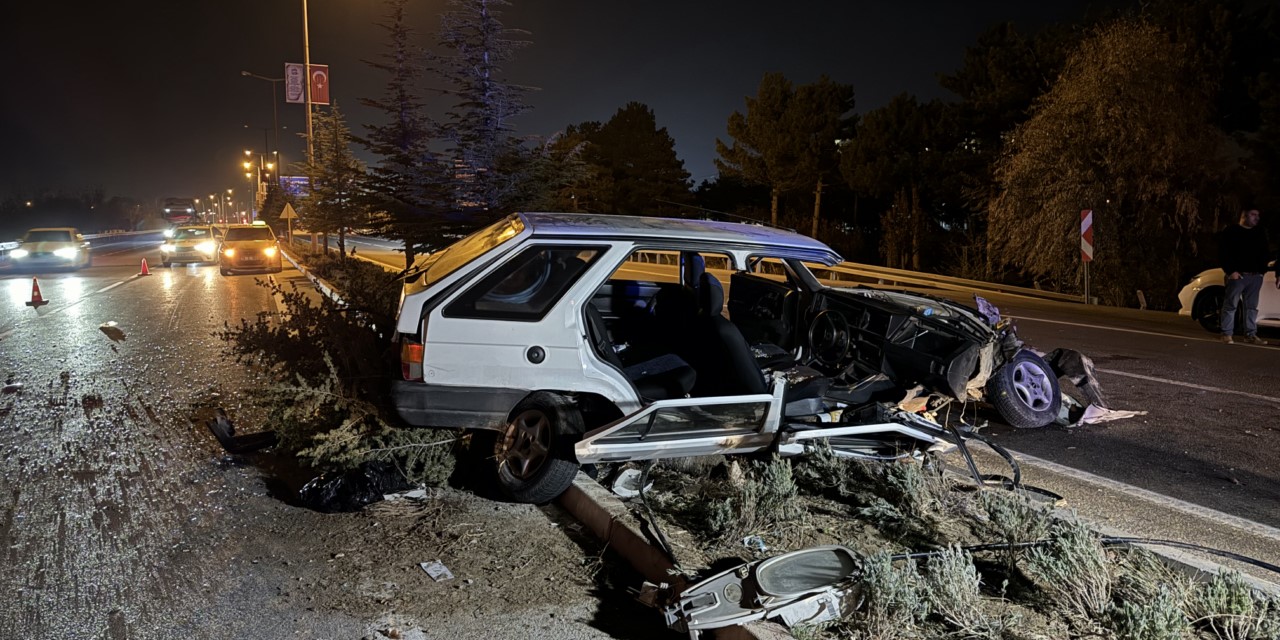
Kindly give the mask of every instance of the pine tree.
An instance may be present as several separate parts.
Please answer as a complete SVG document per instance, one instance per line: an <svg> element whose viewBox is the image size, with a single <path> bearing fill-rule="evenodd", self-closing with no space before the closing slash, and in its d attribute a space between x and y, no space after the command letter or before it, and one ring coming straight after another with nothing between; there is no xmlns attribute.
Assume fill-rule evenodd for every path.
<svg viewBox="0 0 1280 640"><path fill-rule="evenodd" d="M499 18L499 8L511 4L505 0L450 0L451 10L441 16L440 45L449 53L440 60L443 74L458 102L448 115L448 129L453 148L455 200L471 203L467 208L493 209L504 198L503 183L496 171L499 160L513 155L512 119L528 109L522 98L530 88L509 83L502 76L502 64L514 59L516 51L529 43L511 37L528 33L505 28Z"/></svg>
<svg viewBox="0 0 1280 640"><path fill-rule="evenodd" d="M361 103L380 112L386 118L383 123L366 125L367 137L357 140L378 158L368 175L366 189L372 210L386 212L380 233L403 242L407 269L413 264L415 257L430 241L429 227L449 210L445 166L429 147L439 130L426 113L426 105L419 92L425 69L422 60L424 53L412 44L414 31L406 24L405 7L408 0L388 0L386 22L379 25L387 32L386 51L375 61L365 61L369 66L388 75L382 98L376 99L362 98Z"/></svg>
<svg viewBox="0 0 1280 640"><path fill-rule="evenodd" d="M299 213L312 231L338 234L338 250L345 255L345 234L355 221L363 217L363 199L364 166L354 155L351 149L351 134L335 101L329 109L318 111L314 117L313 134L313 157L304 166L304 173L309 177L310 189Z"/></svg>
<svg viewBox="0 0 1280 640"><path fill-rule="evenodd" d="M598 185L608 185L603 195L602 212L620 214L649 214L675 211L672 203L687 203L692 201L688 172L674 150L674 141L665 128L657 127L655 113L647 106L638 102L631 102L617 111L609 121L588 134L585 159L593 166Z"/></svg>
<svg viewBox="0 0 1280 640"><path fill-rule="evenodd" d="M714 161L720 172L749 182L768 186L771 191L771 224L778 223L778 201L783 194L800 189L831 182L836 165L836 141L850 135L853 122L850 113L854 104L853 87L833 82L824 76L815 84L796 88L781 73L766 73L755 97L746 98L746 113L735 112L730 116L727 127L732 145L717 139L716 146L719 157Z"/></svg>

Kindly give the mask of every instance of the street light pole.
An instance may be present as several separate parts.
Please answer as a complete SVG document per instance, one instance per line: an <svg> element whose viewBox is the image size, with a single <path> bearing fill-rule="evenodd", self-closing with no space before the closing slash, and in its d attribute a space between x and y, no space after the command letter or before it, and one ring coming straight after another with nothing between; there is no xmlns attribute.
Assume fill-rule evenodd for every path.
<svg viewBox="0 0 1280 640"><path fill-rule="evenodd" d="M274 138L274 149L279 150L279 134L278 111L276 87L276 83L283 82L285 78L272 78L263 76L242 70L241 75L245 77L250 77L270 82L272 89L273 122Z"/></svg>
<svg viewBox="0 0 1280 640"><path fill-rule="evenodd" d="M302 0L304 43L304 69L306 90L305 95L307 138L307 160L309 164L313 162L313 136L312 113L312 97L311 86L312 82L310 65L308 19L307 0Z"/></svg>

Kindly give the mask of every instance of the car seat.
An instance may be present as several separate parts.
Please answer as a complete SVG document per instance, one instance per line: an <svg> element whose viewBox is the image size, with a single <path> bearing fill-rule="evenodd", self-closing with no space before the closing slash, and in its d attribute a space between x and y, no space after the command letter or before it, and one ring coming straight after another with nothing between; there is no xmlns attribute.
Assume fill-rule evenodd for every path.
<svg viewBox="0 0 1280 640"><path fill-rule="evenodd" d="M621 371L632 383L641 397L650 400L659 400L687 397L695 385L696 375L695 369L675 354L666 354L631 365L626 365L618 354L613 344L603 315L595 305L589 302L585 306L589 337L591 345L598 355Z"/></svg>

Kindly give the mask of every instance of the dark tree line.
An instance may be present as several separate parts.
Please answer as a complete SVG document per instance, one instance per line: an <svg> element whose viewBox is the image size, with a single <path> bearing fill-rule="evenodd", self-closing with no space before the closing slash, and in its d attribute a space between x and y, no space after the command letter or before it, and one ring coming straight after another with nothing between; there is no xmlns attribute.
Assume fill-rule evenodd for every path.
<svg viewBox="0 0 1280 640"><path fill-rule="evenodd" d="M1244 0L1155 0L1031 32L1006 23L992 27L968 48L960 67L938 77L954 99L923 101L904 93L883 106L855 115L855 87L827 78L799 86L776 72L766 74L742 111L727 115L728 138L716 141L718 178L693 187L673 140L650 107L636 101L623 106L608 120L574 123L546 138L514 136L511 120L526 110L527 88L508 79L502 70L529 41L525 32L506 28L499 19L506 0L452 0L432 40L423 40L405 20L406 0L387 0L386 47L369 67L387 78L383 95L362 100L380 115L353 139L336 107L325 111L316 130L316 156L306 167L316 188L299 209L311 228L341 235L346 227L373 227L406 243L407 261L446 242L449 235L517 209L681 216L702 207L766 221L820 237L853 260L1080 292L1079 210L1095 210L1095 292L1111 303L1131 304L1141 289L1154 307L1171 305L1175 290L1191 272L1211 265L1211 236L1247 203L1280 217L1280 28L1275 5ZM350 137L376 158L363 168L343 146ZM269 194L268 218L277 214L286 197Z"/></svg>

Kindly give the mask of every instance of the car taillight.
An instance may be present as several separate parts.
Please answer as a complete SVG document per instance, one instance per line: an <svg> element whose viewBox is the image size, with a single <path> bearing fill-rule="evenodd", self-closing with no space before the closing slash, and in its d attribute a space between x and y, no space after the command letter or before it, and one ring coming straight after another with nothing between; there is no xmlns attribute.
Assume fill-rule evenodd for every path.
<svg viewBox="0 0 1280 640"><path fill-rule="evenodd" d="M400 358L402 369L402 377L408 381L423 381L423 370L424 348L422 344L405 337L401 338Z"/></svg>

